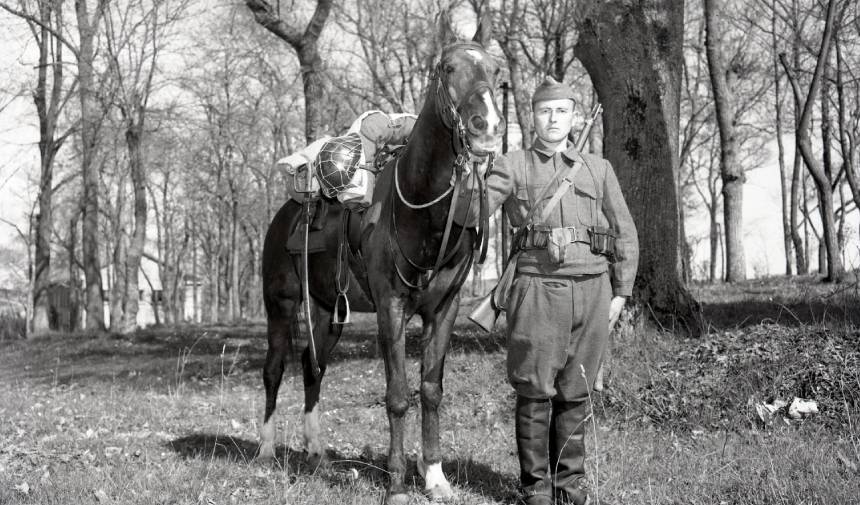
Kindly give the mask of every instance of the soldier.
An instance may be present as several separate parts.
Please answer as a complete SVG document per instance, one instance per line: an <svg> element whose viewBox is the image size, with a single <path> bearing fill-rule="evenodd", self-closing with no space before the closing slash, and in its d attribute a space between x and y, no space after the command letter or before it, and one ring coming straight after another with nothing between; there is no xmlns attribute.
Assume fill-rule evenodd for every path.
<svg viewBox="0 0 860 505"><path fill-rule="evenodd" d="M516 437L521 473L521 501L527 505L584 504L589 500L584 468L586 419L589 411L588 397L609 339L609 333L633 288L638 262L638 240L635 227L610 162L598 156L579 152L569 140L575 103L572 88L549 77L534 92L532 104L537 139L530 150L512 152L500 158L487 178L491 212L502 204L513 226L520 227L516 273L506 304L508 341L507 374L516 392ZM562 184L565 175L572 180L572 185Z"/></svg>

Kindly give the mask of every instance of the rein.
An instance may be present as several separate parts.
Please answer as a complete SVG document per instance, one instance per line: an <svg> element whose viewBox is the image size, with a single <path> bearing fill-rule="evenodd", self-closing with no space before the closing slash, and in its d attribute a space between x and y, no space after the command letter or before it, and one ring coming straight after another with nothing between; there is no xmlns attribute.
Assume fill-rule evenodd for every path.
<svg viewBox="0 0 860 505"><path fill-rule="evenodd" d="M458 234L454 247L448 252L454 218L466 164L473 153L462 118L443 78L440 62L436 67L431 78L436 82L434 107L444 126L452 132L452 147L456 157L453 165L450 185L443 193L427 202L417 203L408 201L403 194L399 181L399 157L395 160L394 175L394 184L398 200L409 209L418 210L430 208L450 195L450 202L441 244L432 267L420 265L406 254L398 237L396 221L395 204L391 205L391 225L392 231L389 235L389 248L395 251L390 239L393 234L399 253L411 267L423 273L432 272L425 281L410 282L395 260L394 266L400 280L408 287L414 289L425 289L436 276L442 267L453 258L458 249L465 231L464 226ZM478 232L479 241L474 248L479 250L479 263L483 263L486 257L489 235L489 223L487 193L483 179L478 172L478 163L471 172L479 189L480 207L480 220ZM481 80L475 83L463 97L460 105L474 95L492 87L485 81ZM491 152L486 173L492 171L494 156ZM473 199L470 193L469 204L466 210L466 217L471 209ZM471 254L467 265L472 263ZM462 276L458 273L457 280Z"/></svg>

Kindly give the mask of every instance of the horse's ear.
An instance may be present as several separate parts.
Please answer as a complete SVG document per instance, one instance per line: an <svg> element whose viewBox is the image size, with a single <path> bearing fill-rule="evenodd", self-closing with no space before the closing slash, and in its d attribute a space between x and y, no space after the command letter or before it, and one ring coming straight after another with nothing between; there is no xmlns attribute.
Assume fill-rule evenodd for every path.
<svg viewBox="0 0 860 505"><path fill-rule="evenodd" d="M438 16L437 25L440 43L442 47L444 47L457 41L458 38L452 26L449 13L447 9L443 9Z"/></svg>
<svg viewBox="0 0 860 505"><path fill-rule="evenodd" d="M491 43L493 32L492 20L489 14L485 13L479 20L477 26L476 31L472 39L475 42L477 42L486 48Z"/></svg>

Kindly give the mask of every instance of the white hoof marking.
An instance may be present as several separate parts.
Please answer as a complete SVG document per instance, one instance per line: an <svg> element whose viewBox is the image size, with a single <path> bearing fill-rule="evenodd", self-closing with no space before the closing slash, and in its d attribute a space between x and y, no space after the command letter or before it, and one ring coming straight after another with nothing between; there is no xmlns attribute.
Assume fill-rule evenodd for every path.
<svg viewBox="0 0 860 505"><path fill-rule="evenodd" d="M260 430L260 439L261 439L258 458L263 459L271 459L275 457L274 446L274 438L275 432L274 419L275 415L272 415L267 422L263 423Z"/></svg>
<svg viewBox="0 0 860 505"><path fill-rule="evenodd" d="M311 411L306 413L304 417L304 436L306 449L308 453L309 458L318 457L322 455L322 446L320 440L319 405L318 403Z"/></svg>
<svg viewBox="0 0 860 505"><path fill-rule="evenodd" d="M441 463L436 463L428 465L424 463L423 458L419 458L419 471L424 476L425 484L425 492L432 501L443 501L453 498L454 494L452 487L446 478L443 472Z"/></svg>

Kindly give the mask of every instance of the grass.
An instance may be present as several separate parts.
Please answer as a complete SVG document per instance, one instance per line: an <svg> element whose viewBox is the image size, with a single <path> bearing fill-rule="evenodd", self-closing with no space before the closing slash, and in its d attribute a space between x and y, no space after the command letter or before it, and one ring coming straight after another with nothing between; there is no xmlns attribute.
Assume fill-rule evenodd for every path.
<svg viewBox="0 0 860 505"><path fill-rule="evenodd" d="M254 462L263 397L260 371L265 353L263 326L147 330L129 337L70 335L0 342L0 504L234 504L381 503L384 497L387 426L384 405L384 368L377 355L371 318L363 316L340 342L324 383L322 425L329 463L319 468L307 467L301 449L301 378L296 364L288 369L279 399L277 464ZM702 339L690 340L628 326L617 334L608 389L593 399L597 425L589 428L589 464L602 499L623 504L856 504L860 495L860 336L856 321L858 301L850 288L776 279L737 286L698 287L713 331ZM513 435L513 395L504 375L504 337L498 332L486 337L461 324L456 328L446 369L442 422L445 470L463 504L513 503L518 472ZM762 423L755 415L755 402L806 395L820 402L821 414L803 421ZM414 461L420 448L419 413L412 408L407 439L415 503L424 503ZM410 383L417 389L417 344L408 347Z"/></svg>

